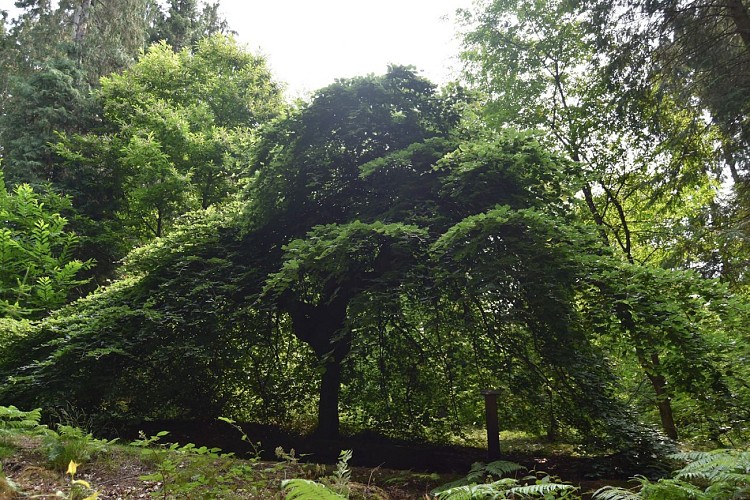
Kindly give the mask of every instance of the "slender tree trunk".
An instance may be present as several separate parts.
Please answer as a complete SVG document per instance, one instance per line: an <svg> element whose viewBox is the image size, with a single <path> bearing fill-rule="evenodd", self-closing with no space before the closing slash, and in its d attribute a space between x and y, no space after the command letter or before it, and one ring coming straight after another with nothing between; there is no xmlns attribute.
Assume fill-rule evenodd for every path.
<svg viewBox="0 0 750 500"><path fill-rule="evenodd" d="M157 221L156 232L155 236L157 237L161 237L162 236L163 228L163 219L161 210L157 210Z"/></svg>
<svg viewBox="0 0 750 500"><path fill-rule="evenodd" d="M729 14L735 25L737 32L740 36L747 50L750 51L750 16L747 9L743 4L741 0L727 0L726 4Z"/></svg>
<svg viewBox="0 0 750 500"><path fill-rule="evenodd" d="M73 39L75 44L79 45L83 40L87 31L88 21L92 4L92 0L83 0L80 5L77 6L74 12L72 21L73 25Z"/></svg>
<svg viewBox="0 0 750 500"><path fill-rule="evenodd" d="M645 356L638 354L639 362L651 384L656 398L656 405L659 412L662 429L667 436L674 440L678 440L678 433L673 414L671 403L671 399L668 392L666 379L663 375L656 373L655 369L660 365L659 355L655 353L651 355L651 363L647 361Z"/></svg>
<svg viewBox="0 0 750 500"><path fill-rule="evenodd" d="M662 428L667 436L674 440L678 440L678 431L674 419L671 404L671 399L668 394L666 378L657 372L660 365L660 360L658 354L654 353L650 356L650 362L641 349L637 348L636 351L638 359L654 390L656 397L656 402L660 417Z"/></svg>
<svg viewBox="0 0 750 500"><path fill-rule="evenodd" d="M626 305L620 304L616 309L617 315L625 329L629 333L636 350L636 356L642 369L651 383L653 389L656 397L656 405L659 412L663 431L670 439L678 440L678 434L672 411L671 402L668 392L666 378L659 372L660 364L660 359L657 353L654 352L648 355L640 344L637 334L638 330L630 310Z"/></svg>
<svg viewBox="0 0 750 500"><path fill-rule="evenodd" d="M646 357L638 346L639 339L638 330L630 308L621 303L616 309L616 315L636 346L637 358L642 369L650 381L655 393L663 430L670 438L676 440L678 435L672 412L671 401L667 393L667 386L665 377L654 370L659 364L658 354L654 353L652 357L653 365L649 364ZM609 246L606 230L606 224L595 204L591 187L587 184L584 188L584 196L588 207L596 223L605 245ZM627 219L620 203L602 182L602 185L610 199L615 203L622 224L627 236L625 245L620 245L630 263L634 265L635 261L631 253L630 233L627 227ZM579 160L579 155L575 152L574 159Z"/></svg>
<svg viewBox="0 0 750 500"><path fill-rule="evenodd" d="M549 405L548 421L547 430L546 440L551 443L556 442L559 436L559 424L554 409L554 395L551 389L548 388L547 390Z"/></svg>
<svg viewBox="0 0 750 500"><path fill-rule="evenodd" d="M672 411L671 400L665 391L666 385L665 378L662 376L653 377L649 376L655 391L657 399L657 404L663 429L667 436L674 440L678 440L678 433Z"/></svg>

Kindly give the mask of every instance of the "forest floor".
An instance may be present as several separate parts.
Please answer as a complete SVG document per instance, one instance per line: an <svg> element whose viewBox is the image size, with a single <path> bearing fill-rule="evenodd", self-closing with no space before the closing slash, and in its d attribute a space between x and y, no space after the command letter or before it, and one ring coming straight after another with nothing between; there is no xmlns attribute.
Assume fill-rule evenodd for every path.
<svg viewBox="0 0 750 500"><path fill-rule="evenodd" d="M432 498L429 493L434 487L464 477L474 462L487 462L486 451L478 447L428 444L401 441L370 435L361 435L334 441L324 441L287 432L271 427L242 425L248 439L243 440L237 430L224 423L182 424L160 422L143 429L147 437L164 430L170 431L163 439L185 444L192 442L199 451L177 453L164 451L170 445L157 443L149 449L114 444L79 466L75 478L91 483L92 491L79 488L78 494L71 495L71 475L49 467L49 454L40 438L24 436L13 440L12 452L3 457L1 470L23 495L0 489L0 500L25 497L50 498L61 492L68 498L82 499L95 490L99 499L173 498L283 498L281 480L303 477L336 487L335 466L341 450L352 450L353 455L348 463L352 479L346 482L351 498L391 499L395 500ZM517 439L504 441L506 452L499 458L522 465L529 470L543 471L579 487L584 495L604 485L628 486L627 479L639 472L626 469L626 462L616 457L576 457L569 448L555 451L555 447ZM226 457L200 449L202 445L222 448L222 453L231 452L236 456Z"/></svg>

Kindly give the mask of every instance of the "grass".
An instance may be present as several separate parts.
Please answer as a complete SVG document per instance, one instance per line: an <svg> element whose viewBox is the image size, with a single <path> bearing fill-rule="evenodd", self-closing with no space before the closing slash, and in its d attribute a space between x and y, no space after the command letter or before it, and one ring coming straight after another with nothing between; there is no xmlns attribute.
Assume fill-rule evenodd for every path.
<svg viewBox="0 0 750 500"><path fill-rule="evenodd" d="M575 456L581 455L577 445L563 442L549 442L543 437L523 431L500 431L500 444L502 453L513 455L546 456L558 455ZM482 448L486 448L487 444L486 430L482 428L470 428L462 431L461 435L454 434L449 439L449 444Z"/></svg>

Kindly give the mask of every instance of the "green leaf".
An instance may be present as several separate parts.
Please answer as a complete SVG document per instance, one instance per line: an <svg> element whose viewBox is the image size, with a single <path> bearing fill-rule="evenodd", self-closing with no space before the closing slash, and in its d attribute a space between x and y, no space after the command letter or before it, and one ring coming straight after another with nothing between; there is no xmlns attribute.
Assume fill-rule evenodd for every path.
<svg viewBox="0 0 750 500"><path fill-rule="evenodd" d="M282 481L282 488L286 495L286 500L338 500L347 498L330 490L325 486L310 480L300 479L291 479Z"/></svg>

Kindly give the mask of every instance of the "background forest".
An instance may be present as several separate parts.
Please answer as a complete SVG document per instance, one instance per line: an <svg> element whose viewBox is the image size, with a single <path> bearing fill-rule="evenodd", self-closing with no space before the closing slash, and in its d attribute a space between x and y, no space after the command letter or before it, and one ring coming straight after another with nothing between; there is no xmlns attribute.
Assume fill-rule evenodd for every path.
<svg viewBox="0 0 750 500"><path fill-rule="evenodd" d="M147 420L225 418L314 429L323 438L370 429L388 436L442 440L482 424L481 389L498 389L504 428L644 457L670 439L722 447L746 445L750 418L750 311L748 307L750 108L750 14L742 1L481 0L459 14L463 69L460 81L437 88L411 67L390 66L385 74L338 80L303 100L288 101L264 58L237 44L217 5L181 0L160 4L150 0L19 0L20 16L0 21L0 403L29 409L73 407L110 426Z"/></svg>

